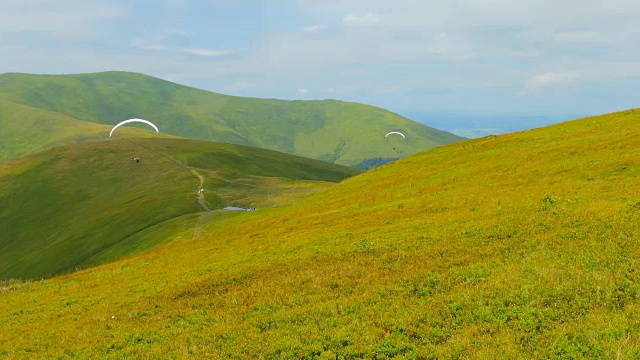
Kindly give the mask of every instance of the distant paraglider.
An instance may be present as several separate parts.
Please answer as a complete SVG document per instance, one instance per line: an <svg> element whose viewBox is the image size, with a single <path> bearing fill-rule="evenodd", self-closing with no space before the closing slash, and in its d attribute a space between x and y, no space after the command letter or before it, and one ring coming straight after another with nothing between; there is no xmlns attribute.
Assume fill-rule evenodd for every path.
<svg viewBox="0 0 640 360"><path fill-rule="evenodd" d="M394 151L396 155L396 159L399 158L403 157L402 155L404 152L403 148L406 146L403 144L406 139L406 137L403 133L396 131L392 131L387 133L384 137L385 139L389 137L389 140L385 140L390 144L392 144L393 148L393 152ZM397 135L397 139L393 140L391 140L394 136L392 135ZM400 136L401 138L402 136L402 140L398 140Z"/></svg>
<svg viewBox="0 0 640 360"><path fill-rule="evenodd" d="M395 134L402 136L405 140L406 138L406 137L403 133L395 131L394 131L387 133L385 136L385 138L390 135Z"/></svg>
<svg viewBox="0 0 640 360"><path fill-rule="evenodd" d="M138 122L146 124L150 126L158 133L159 133L159 131L158 127L148 120L140 119L134 118L136 119L131 119L125 120L119 123L113 127L109 135L111 137L113 133L116 129L122 125L133 122Z"/></svg>

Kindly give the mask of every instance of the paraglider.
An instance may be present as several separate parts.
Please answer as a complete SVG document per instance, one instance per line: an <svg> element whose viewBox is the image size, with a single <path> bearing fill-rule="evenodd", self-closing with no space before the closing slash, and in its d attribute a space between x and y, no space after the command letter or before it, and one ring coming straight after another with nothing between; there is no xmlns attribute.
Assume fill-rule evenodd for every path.
<svg viewBox="0 0 640 360"><path fill-rule="evenodd" d="M131 119L125 120L119 123L113 127L109 135L111 137L116 128L120 127L122 125L133 122L138 122L146 124L150 126L159 134L159 130L156 125L147 120L134 118L135 119Z"/></svg>
<svg viewBox="0 0 640 360"><path fill-rule="evenodd" d="M400 158L404 152L404 144L406 140L406 136L402 133L398 131L392 131L387 133L384 137L385 139L389 138L386 142L392 146L393 150L397 156L397 158ZM398 139L402 136L402 140ZM395 140L393 135L396 135Z"/></svg>
<svg viewBox="0 0 640 360"><path fill-rule="evenodd" d="M406 139L405 135L403 133L395 131L394 131L387 133L385 136L385 138L390 135L395 134L402 136L405 140Z"/></svg>

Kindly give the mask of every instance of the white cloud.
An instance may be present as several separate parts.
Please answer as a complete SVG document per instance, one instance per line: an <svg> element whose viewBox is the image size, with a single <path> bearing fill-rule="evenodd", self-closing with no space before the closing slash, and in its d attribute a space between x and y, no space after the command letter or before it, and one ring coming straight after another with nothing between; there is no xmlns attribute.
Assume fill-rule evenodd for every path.
<svg viewBox="0 0 640 360"><path fill-rule="evenodd" d="M309 34L318 34L325 30L327 26L325 25L310 25L312 26L307 26L303 28L303 32Z"/></svg>
<svg viewBox="0 0 640 360"><path fill-rule="evenodd" d="M167 47L157 42L148 42L147 40L139 38L135 38L131 43L131 46L139 49L146 50L161 51L168 50Z"/></svg>
<svg viewBox="0 0 640 360"><path fill-rule="evenodd" d="M361 15L349 14L343 17L342 21L343 25L348 26L360 26L371 25L379 23L380 19L375 15L371 13L367 13L369 14Z"/></svg>
<svg viewBox="0 0 640 360"><path fill-rule="evenodd" d="M91 5L84 1L72 0L61 2L55 2L40 0L4 0L2 4L3 10L0 14L0 32L10 33L31 32L36 32L72 38L99 35L97 28L103 21L112 20L123 16L123 10L114 6L109 1L94 1Z"/></svg>
<svg viewBox="0 0 640 360"><path fill-rule="evenodd" d="M193 34L185 29L179 28L165 28L155 30L155 31L133 39L131 46L138 49L156 51L172 52L176 53L180 52L203 57L218 57L233 54L233 50L223 49L225 50L197 47L183 46L193 42Z"/></svg>
<svg viewBox="0 0 640 360"><path fill-rule="evenodd" d="M150 31L148 30L144 33L134 38L130 43L132 47L145 50L153 50L176 51L176 49L182 48L190 42L192 35L188 30L181 28L161 28Z"/></svg>
<svg viewBox="0 0 640 360"><path fill-rule="evenodd" d="M424 45L423 39L433 34L446 33L452 43L469 45L471 53L486 56L509 56L522 57L522 54L544 56L552 56L569 53L577 49L591 50L595 47L620 49L640 41L636 18L640 17L640 2L632 0L615 0L585 3L577 0L560 0L550 6L547 2L536 0L461 0L425 2L421 0L394 0L392 4L387 0L333 0L321 1L301 0L300 5L306 14L323 14L327 16L340 16L343 24L349 26L379 23L390 38L400 39L404 42L412 41L416 48ZM395 47L391 42L388 50L393 51ZM362 37L373 36L378 34L361 34Z"/></svg>
<svg viewBox="0 0 640 360"><path fill-rule="evenodd" d="M239 18L210 24L189 17L213 9L212 3L182 0L163 0L138 19L126 11L141 11L131 3L119 0L122 10L115 6L116 0L0 0L3 10L0 14L0 71L67 72L118 69L146 72L158 76L169 74L186 83L226 85L225 91L269 96L270 92L294 98L298 87L310 87L312 97L328 96L357 98L361 93L384 102L393 97L416 99L439 106L447 101L466 107L480 97L487 108L521 90L521 95L550 92L561 88L563 94L591 85L640 76L640 47L632 45L640 43L640 2L633 0L613 0L594 2L560 0L553 3L537 0L438 0L427 2L420 0L293 0L297 6L286 7L287 17L281 15L286 5L235 1L231 15ZM542 97L517 98L511 108L519 109L533 98ZM225 17L232 5L219 5L214 15ZM86 41L85 36L102 36L110 41ZM167 7L189 11L167 12ZM252 11L236 11L251 5ZM52 36L66 41L50 42ZM428 96L420 95L428 89Z"/></svg>
<svg viewBox="0 0 640 360"><path fill-rule="evenodd" d="M216 57L228 55L232 54L233 52L229 50L220 50L200 48L185 48L181 50L183 51L190 54L206 57Z"/></svg>
<svg viewBox="0 0 640 360"><path fill-rule="evenodd" d="M161 41L150 41L138 38L133 40L130 46L143 50L155 51L172 52L181 52L193 55L204 57L219 57L233 54L234 52L230 50L222 50L202 48L182 48L174 47L166 45Z"/></svg>
<svg viewBox="0 0 640 360"><path fill-rule="evenodd" d="M306 97L308 93L308 90L306 89L298 89L297 92L297 97L301 99Z"/></svg>
<svg viewBox="0 0 640 360"><path fill-rule="evenodd" d="M579 82L589 77L589 72L582 70L569 70L571 71L559 72L555 72L551 71L531 76L525 83L525 90L530 91L536 91L545 88L551 87L564 86Z"/></svg>
<svg viewBox="0 0 640 360"><path fill-rule="evenodd" d="M615 61L610 62L600 61L581 60L579 61L563 64L554 70L541 71L530 76L526 80L524 84L524 90L518 95L526 95L543 91L557 88L581 85L592 82L611 82L620 79L627 79L640 78L640 63Z"/></svg>

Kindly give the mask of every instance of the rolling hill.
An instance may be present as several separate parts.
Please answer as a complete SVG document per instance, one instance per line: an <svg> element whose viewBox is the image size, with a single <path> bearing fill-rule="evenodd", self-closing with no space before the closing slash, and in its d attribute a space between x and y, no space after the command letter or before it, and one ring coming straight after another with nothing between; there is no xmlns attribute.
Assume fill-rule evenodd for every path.
<svg viewBox="0 0 640 360"><path fill-rule="evenodd" d="M359 172L355 169L271 151L236 145L177 139L135 138L88 143L58 148L0 164L0 279L17 278L38 278L80 267L111 260L172 240L172 234L187 228L194 232L208 221L220 215L204 211L220 209L227 205L262 208L277 205L328 186L327 181L336 182ZM196 191L201 187L206 190L201 198ZM134 156L141 158L140 162L133 161Z"/></svg>
<svg viewBox="0 0 640 360"><path fill-rule="evenodd" d="M62 114L11 102L0 96L0 161L16 158L27 154L36 153L57 146L94 141L107 140L111 126L82 121ZM166 134L157 134L132 127L123 127L118 130L119 135L142 137L174 137Z"/></svg>
<svg viewBox="0 0 640 360"><path fill-rule="evenodd" d="M162 132L181 137L247 145L275 150L339 164L367 168L437 146L461 140L458 136L431 128L388 111L371 106L334 100L312 101L287 101L271 99L244 98L219 94L184 86L141 74L121 72L106 72L90 74L66 75L37 75L10 73L0 75L0 99L68 118L106 125L112 125L124 119L137 117L151 120L159 126ZM0 127L10 129L18 127L32 116L15 112L0 115ZM21 144L0 143L0 154L26 153ZM384 138L385 133L396 130L407 134L406 140ZM14 132L7 132L6 137L14 136ZM75 137L68 137L69 144Z"/></svg>
<svg viewBox="0 0 640 360"><path fill-rule="evenodd" d="M631 110L523 132L470 140L430 150L367 172L290 205L230 217L205 226L201 236L174 242L124 260L39 282L5 282L0 289L0 336L0 355L18 358L152 358L156 357L348 359L353 358L506 358L638 358L640 354L640 245L640 190L640 111Z"/></svg>

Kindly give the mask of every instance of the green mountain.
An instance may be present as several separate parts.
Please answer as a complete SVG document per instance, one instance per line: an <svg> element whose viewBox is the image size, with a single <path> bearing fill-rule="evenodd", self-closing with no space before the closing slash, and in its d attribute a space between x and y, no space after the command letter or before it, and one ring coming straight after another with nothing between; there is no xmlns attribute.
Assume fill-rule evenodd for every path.
<svg viewBox="0 0 640 360"><path fill-rule="evenodd" d="M6 282L0 285L0 354L10 358L167 358L424 359L548 359L640 358L640 193L637 185L640 178L640 111L631 110L523 132L470 140L433 149L358 175L294 204L231 216L207 224L195 238L192 229L183 231L184 238L123 260L43 281L31 282Z"/></svg>
<svg viewBox="0 0 640 360"><path fill-rule="evenodd" d="M212 212L227 205L262 208L280 204L328 186L327 181L336 182L357 173L355 169L271 151L237 145L185 140L136 138L111 140L57 148L0 164L0 279L17 278L37 278L113 259L173 240L173 234L188 228L193 236L209 219L221 216ZM203 194L198 194L200 187L205 189Z"/></svg>
<svg viewBox="0 0 640 360"><path fill-rule="evenodd" d="M19 104L8 101L0 95L0 161L46 150L56 146L93 141L107 140L111 126L78 120L73 117L50 111ZM166 134L156 134L131 127L126 127L118 130L119 133L127 136L144 137L173 137Z"/></svg>
<svg viewBox="0 0 640 360"><path fill-rule="evenodd" d="M91 74L67 75L34 75L10 73L0 75L0 97L11 102L89 122L111 125L128 118L145 118L157 124L162 132L180 137L240 144L276 150L335 163L366 168L410 155L437 146L461 140L458 136L431 128L388 111L371 106L334 100L312 101L289 101L228 96L188 87L140 74L121 72L106 72ZM7 116L0 114L0 126L10 128L17 127L32 116L15 112ZM19 144L0 144L0 155L25 152ZM383 136L391 131L400 131L406 135L406 140Z"/></svg>

